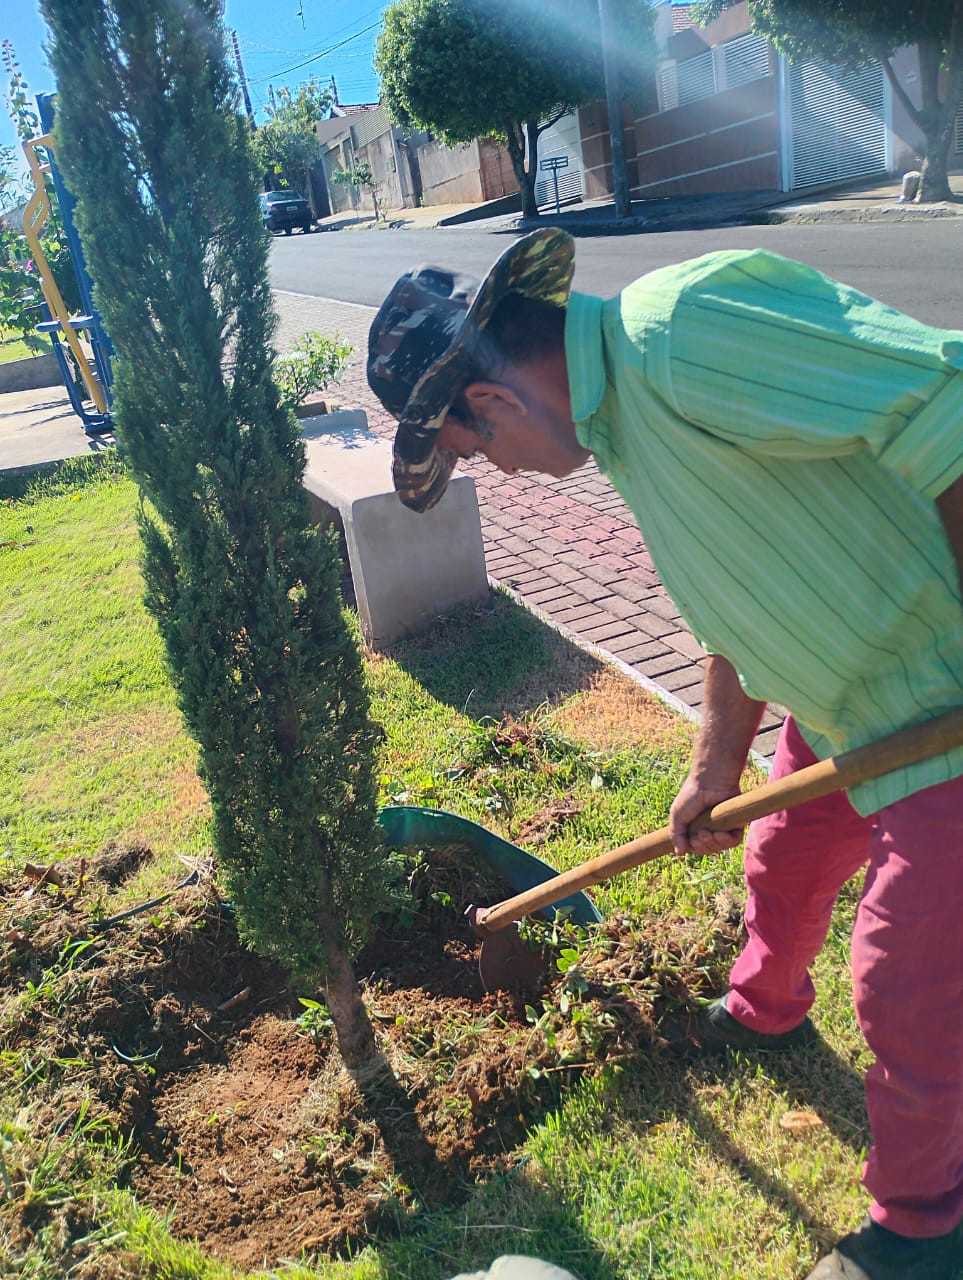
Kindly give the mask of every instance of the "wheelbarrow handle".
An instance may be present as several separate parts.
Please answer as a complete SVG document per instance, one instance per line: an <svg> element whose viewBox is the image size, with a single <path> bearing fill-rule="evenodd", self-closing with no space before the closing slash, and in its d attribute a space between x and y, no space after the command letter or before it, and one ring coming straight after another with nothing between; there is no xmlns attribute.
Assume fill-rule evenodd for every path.
<svg viewBox="0 0 963 1280"><path fill-rule="evenodd" d="M896 732L884 738L830 758L722 802L705 811L691 825L691 830L731 830L773 813L889 773L897 769L963 745L963 707L936 718ZM491 907L473 909L473 924L482 936L493 934L514 922L583 889L673 851L669 828L664 828L598 856L524 892Z"/></svg>

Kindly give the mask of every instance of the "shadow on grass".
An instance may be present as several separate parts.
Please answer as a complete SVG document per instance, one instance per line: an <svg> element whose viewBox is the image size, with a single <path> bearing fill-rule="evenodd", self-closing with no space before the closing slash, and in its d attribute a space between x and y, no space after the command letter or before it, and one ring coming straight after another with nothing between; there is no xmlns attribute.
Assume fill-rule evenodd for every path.
<svg viewBox="0 0 963 1280"><path fill-rule="evenodd" d="M432 697L476 719L489 716L497 720L507 715L522 715L546 704L557 705L585 687L602 666L599 660L572 643L501 592L494 591L483 606L466 606L437 619L428 632L392 646L386 653L424 687Z"/></svg>
<svg viewBox="0 0 963 1280"><path fill-rule="evenodd" d="M620 1105L623 1120L642 1131L671 1117L683 1122L721 1165L729 1166L741 1181L750 1183L769 1204L805 1230L823 1252L835 1242L839 1232L825 1221L779 1175L778 1170L734 1138L699 1100L697 1087L759 1074L769 1080L785 1101L787 1110L814 1111L835 1139L858 1155L869 1144L870 1136L865 1106L862 1074L851 1067L823 1040L788 1054L714 1053L696 1057L693 1049L653 1055L634 1069Z"/></svg>
<svg viewBox="0 0 963 1280"><path fill-rule="evenodd" d="M838 1140L859 1153L868 1142L861 1078L826 1046L815 1046L799 1052L790 1064L785 1058L772 1063L771 1056L746 1056L746 1061L755 1063L773 1082L791 1105L788 1109L813 1110ZM794 1223L801 1225L823 1253L830 1248L838 1236L838 1231L824 1220L779 1175L778 1170L762 1161L732 1137L693 1096L678 1114L718 1160L728 1165L741 1180L750 1183L762 1197ZM852 1106L854 1119L848 1120L842 1108Z"/></svg>
<svg viewBox="0 0 963 1280"><path fill-rule="evenodd" d="M864 1080L863 1073L852 1068L825 1042L820 1041L791 1055L759 1055L755 1060L785 1096L792 1109L815 1111L828 1129L838 1141L858 1153L868 1146L870 1139L869 1123L865 1105Z"/></svg>
<svg viewBox="0 0 963 1280"><path fill-rule="evenodd" d="M68 493L79 492L85 488L113 482L126 477L127 471L114 448L105 448L100 451L30 468L0 474L0 501L13 502L21 501L30 503Z"/></svg>
<svg viewBox="0 0 963 1280"><path fill-rule="evenodd" d="M498 1256L515 1255L537 1258L571 1272L579 1280L626 1280L625 1264L614 1259L582 1226L582 1213L555 1190L550 1180L544 1184L525 1177L526 1160L514 1169L479 1186L466 1209L457 1214L429 1215L419 1232L406 1235L403 1239L379 1244L378 1257L391 1280L447 1280L456 1275L484 1272Z"/></svg>
<svg viewBox="0 0 963 1280"><path fill-rule="evenodd" d="M698 1241L706 1241L704 1214L712 1212L711 1199L664 1208L665 1214L682 1213L670 1231L658 1212L650 1220L643 1207L648 1198L679 1194L670 1174L656 1161L649 1177L640 1175L639 1219L625 1228L635 1243L624 1242L634 1256L633 1264L621 1249L612 1249L611 1233L621 1234L616 1224L599 1221L591 1234L592 1211L574 1186L571 1169L554 1167L554 1157L542 1153L536 1178L526 1177L523 1165L476 1188L460 1211L429 1214L422 1231L379 1244L379 1257L394 1280L444 1280L460 1272L483 1270L500 1254L519 1253L547 1259L573 1272L581 1280L624 1280L628 1274L655 1275L704 1274ZM616 1079L610 1078L600 1097L602 1111L593 1113L584 1131L574 1107L571 1160L578 1165L583 1131L588 1185L595 1176L605 1183L607 1163L620 1142L615 1126L626 1125L642 1134L671 1120L680 1121L720 1168L727 1168L786 1221L801 1229L812 1243L814 1255L826 1253L840 1233L764 1155L733 1136L722 1119L700 1100L701 1087L761 1070L792 1109L814 1109L837 1138L858 1153L868 1140L860 1077L826 1044L817 1044L785 1057L751 1055L697 1059L671 1051L648 1050ZM684 1239L691 1213L692 1245ZM696 1179L697 1166L681 1176Z"/></svg>

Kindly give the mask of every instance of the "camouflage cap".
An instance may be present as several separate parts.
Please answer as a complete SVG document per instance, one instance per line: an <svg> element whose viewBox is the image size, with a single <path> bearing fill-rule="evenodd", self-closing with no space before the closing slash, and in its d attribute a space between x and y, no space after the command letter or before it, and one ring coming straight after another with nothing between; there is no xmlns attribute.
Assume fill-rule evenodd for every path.
<svg viewBox="0 0 963 1280"><path fill-rule="evenodd" d="M394 444L393 477L395 488L404 504L422 513L442 497L456 462L454 454L436 448L436 436L469 369L474 345L502 298L513 291L564 308L568 300L574 268L574 241L567 232L546 228L522 237L500 256L480 285L473 277L425 265L399 278L373 321L369 334L368 382L383 405L399 421Z"/></svg>

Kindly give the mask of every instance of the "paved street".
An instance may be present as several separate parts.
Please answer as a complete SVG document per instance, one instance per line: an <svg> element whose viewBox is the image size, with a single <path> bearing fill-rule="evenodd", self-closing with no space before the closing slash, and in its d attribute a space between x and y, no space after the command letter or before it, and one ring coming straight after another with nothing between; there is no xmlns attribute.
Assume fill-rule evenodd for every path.
<svg viewBox="0 0 963 1280"><path fill-rule="evenodd" d="M951 327L963 325L963 308L957 268L963 254L963 217L929 221L735 227L626 236L585 237L578 240L575 288L609 297L641 273L674 261L719 248L760 246L802 260L930 323ZM509 234L457 227L434 230L406 231L352 230L276 239L271 252L272 283L279 289L377 306L401 271L422 262L438 263L481 275L512 238Z"/></svg>

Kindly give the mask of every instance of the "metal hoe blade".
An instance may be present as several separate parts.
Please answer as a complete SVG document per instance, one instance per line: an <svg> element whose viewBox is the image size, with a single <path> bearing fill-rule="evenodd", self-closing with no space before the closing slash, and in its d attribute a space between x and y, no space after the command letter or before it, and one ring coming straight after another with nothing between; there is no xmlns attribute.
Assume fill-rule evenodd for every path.
<svg viewBox="0 0 963 1280"><path fill-rule="evenodd" d="M732 830L756 819L857 784L963 745L963 707L827 759L715 805L697 818L689 830ZM466 913L483 943L478 967L485 989L521 989L539 976L546 966L546 958L527 950L513 925L524 917L543 910L606 879L672 852L673 844L671 831L665 827L560 873L554 873L505 901L490 907L470 907ZM589 904L598 921L598 912Z"/></svg>
<svg viewBox="0 0 963 1280"><path fill-rule="evenodd" d="M484 934L478 957L479 976L486 992L501 990L518 994L537 989L544 977L550 959L543 950L530 948L521 937L517 924L513 923L492 934ZM466 913L474 927L478 908L471 906Z"/></svg>

